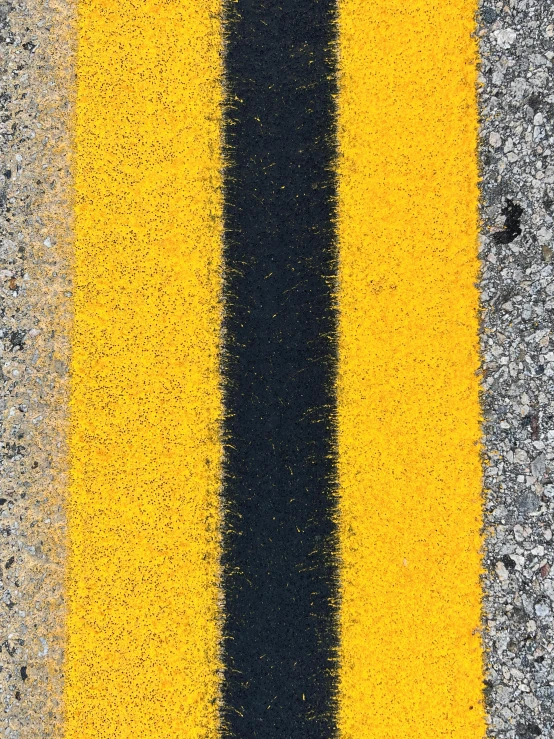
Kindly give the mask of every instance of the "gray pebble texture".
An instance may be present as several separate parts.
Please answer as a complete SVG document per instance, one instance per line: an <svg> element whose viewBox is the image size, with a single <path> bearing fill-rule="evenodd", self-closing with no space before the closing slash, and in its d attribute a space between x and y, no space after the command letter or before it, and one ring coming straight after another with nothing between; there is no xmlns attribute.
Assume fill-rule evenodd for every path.
<svg viewBox="0 0 554 739"><path fill-rule="evenodd" d="M482 294L483 405L485 418L485 497L486 565L484 615L487 672L486 693L491 738L530 739L537 736L554 737L554 536L554 287L553 236L554 194L554 161L552 154L554 119L554 7L549 0L512 0L508 3L482 3L480 10L481 90L482 234L481 238Z"/></svg>

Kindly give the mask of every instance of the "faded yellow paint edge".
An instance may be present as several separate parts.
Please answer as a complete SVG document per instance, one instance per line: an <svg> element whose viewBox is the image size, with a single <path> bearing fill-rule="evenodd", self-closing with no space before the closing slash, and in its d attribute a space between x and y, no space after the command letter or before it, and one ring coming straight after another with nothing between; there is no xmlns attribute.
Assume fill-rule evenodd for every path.
<svg viewBox="0 0 554 739"><path fill-rule="evenodd" d="M211 739L218 734L220 593L219 580L221 409L219 365L222 210L221 181L221 17L219 0L133 3L83 0L79 3L75 148L76 234L70 449L71 476L69 505L68 640L66 667L66 739L182 736Z"/></svg>
<svg viewBox="0 0 554 739"><path fill-rule="evenodd" d="M481 489L478 322L478 279L477 51L474 34L476 0L376 0L340 0L339 189L340 303L338 413L342 606L339 728L342 739L454 737L458 739L483 739L486 729L483 699L483 659L481 641Z"/></svg>

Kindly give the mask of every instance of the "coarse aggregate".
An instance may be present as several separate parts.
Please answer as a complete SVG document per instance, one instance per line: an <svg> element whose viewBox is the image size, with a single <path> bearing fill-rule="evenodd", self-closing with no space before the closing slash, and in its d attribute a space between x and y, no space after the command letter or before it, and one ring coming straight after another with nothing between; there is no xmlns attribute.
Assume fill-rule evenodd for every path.
<svg viewBox="0 0 554 739"><path fill-rule="evenodd" d="M64 536L63 493L65 486L65 426L70 285L68 274L68 246L71 232L69 170L72 64L72 4L63 0L28 0L24 2L0 2L0 381L3 390L0 399L0 706L0 735L14 739L60 737L63 718L62 701Z"/></svg>
<svg viewBox="0 0 554 739"><path fill-rule="evenodd" d="M552 322L554 307L553 219L554 193L554 166L552 155L554 108L553 61L554 57L554 7L549 0L512 0L508 3L481 3L478 35L481 50L480 83L482 194L481 276L485 487L485 558L484 641L486 649L486 698L490 737L526 739L554 736L554 537L554 333Z"/></svg>

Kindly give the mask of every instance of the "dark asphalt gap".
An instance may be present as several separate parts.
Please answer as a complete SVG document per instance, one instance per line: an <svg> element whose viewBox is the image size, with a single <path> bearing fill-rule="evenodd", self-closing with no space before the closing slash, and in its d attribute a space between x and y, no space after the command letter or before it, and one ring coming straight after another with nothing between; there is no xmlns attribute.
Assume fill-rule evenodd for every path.
<svg viewBox="0 0 554 739"><path fill-rule="evenodd" d="M224 734L239 739L325 739L336 736L338 623L336 398L337 344L335 284L337 270L335 157L336 153L335 69L336 9L333 0L287 0L283 2L240 0L227 4L225 145L228 164L225 174L224 396L225 420L223 583L225 602L223 708Z"/></svg>

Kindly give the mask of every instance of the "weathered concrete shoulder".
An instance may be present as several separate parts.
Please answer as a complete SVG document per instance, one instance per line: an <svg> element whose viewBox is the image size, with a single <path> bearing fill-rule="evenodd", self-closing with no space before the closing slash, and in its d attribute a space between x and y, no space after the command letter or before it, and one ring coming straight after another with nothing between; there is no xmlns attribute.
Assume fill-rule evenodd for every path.
<svg viewBox="0 0 554 739"><path fill-rule="evenodd" d="M63 594L65 525L62 505L66 478L65 434L67 419L67 387L71 228L69 134L72 109L73 69L72 29L74 8L71 0L52 1L0 2L1 87L0 92L0 208L1 212L0 257L1 404L0 519L0 689L4 711L0 715L0 732L7 737L44 739L61 735L64 598Z"/></svg>

